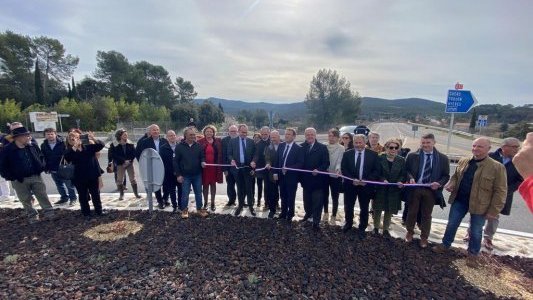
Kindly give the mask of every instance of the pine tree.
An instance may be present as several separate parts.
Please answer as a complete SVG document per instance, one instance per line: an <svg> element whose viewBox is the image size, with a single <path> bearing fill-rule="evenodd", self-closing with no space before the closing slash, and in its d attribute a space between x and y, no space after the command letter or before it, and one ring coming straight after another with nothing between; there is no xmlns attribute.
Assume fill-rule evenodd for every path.
<svg viewBox="0 0 533 300"><path fill-rule="evenodd" d="M44 104L44 94L43 83L41 77L41 72L39 67L38 60L36 60L35 65L35 70L34 74L35 78L34 82L35 86L35 97L36 103L43 104Z"/></svg>
<svg viewBox="0 0 533 300"><path fill-rule="evenodd" d="M219 101L218 106L219 108L222 113L224 113L224 110L220 102Z"/></svg>

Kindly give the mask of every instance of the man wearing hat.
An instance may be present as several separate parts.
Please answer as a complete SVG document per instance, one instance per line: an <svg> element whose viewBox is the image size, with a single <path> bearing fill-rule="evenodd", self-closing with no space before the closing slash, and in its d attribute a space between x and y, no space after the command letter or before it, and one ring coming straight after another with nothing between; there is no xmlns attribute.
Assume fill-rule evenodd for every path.
<svg viewBox="0 0 533 300"><path fill-rule="evenodd" d="M41 176L45 166L42 154L38 146L32 143L30 133L24 126L12 129L11 134L13 142L5 146L0 155L0 175L6 179L11 181L20 201L26 211L30 223L35 223L38 219L38 213L33 207L31 200L34 194L43 210L43 217L52 219L54 216L54 212L46 191L46 187Z"/></svg>

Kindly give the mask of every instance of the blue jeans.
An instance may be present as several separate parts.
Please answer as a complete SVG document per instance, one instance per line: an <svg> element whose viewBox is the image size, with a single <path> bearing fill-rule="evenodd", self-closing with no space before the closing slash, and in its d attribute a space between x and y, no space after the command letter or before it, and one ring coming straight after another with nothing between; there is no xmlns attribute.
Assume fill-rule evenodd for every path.
<svg viewBox="0 0 533 300"><path fill-rule="evenodd" d="M77 198L76 192L72 183L70 180L64 180L60 178L56 172L52 172L51 175L59 194L60 194L61 200L65 200L69 199L72 200L76 200ZM68 190L68 194L67 196L67 192Z"/></svg>
<svg viewBox="0 0 533 300"><path fill-rule="evenodd" d="M453 242L458 228L462 220L468 211L469 208L467 203L456 200L453 203L451 207L445 233L442 242L445 247L449 248ZM481 247L482 233L485 220L485 215L470 214L470 236L468 248L468 253L475 255L479 254Z"/></svg>
<svg viewBox="0 0 533 300"><path fill-rule="evenodd" d="M202 207L202 174L201 174L190 176L183 176L183 182L182 187L183 191L181 204L182 206L181 208L182 210L188 207L189 201L189 195L191 188L191 184L194 190L195 198L195 202L197 210L200 210Z"/></svg>

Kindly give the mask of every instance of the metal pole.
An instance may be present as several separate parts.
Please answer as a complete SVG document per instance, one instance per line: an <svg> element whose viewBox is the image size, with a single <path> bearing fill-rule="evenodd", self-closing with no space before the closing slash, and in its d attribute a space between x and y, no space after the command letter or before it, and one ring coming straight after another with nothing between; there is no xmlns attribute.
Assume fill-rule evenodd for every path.
<svg viewBox="0 0 533 300"><path fill-rule="evenodd" d="M61 120L61 116L59 116L60 131L63 132L62 124Z"/></svg>
<svg viewBox="0 0 533 300"><path fill-rule="evenodd" d="M448 135L447 144L447 148L446 153L449 154L451 141L453 127L454 119L454 113L451 113L450 125Z"/></svg>
<svg viewBox="0 0 533 300"><path fill-rule="evenodd" d="M146 158L147 166L147 175L148 179L147 186L146 191L147 189L147 197L149 208L149 212L152 213L153 211L153 200L152 196L153 192L153 171L152 160L151 151L150 153L149 151L150 155L147 160Z"/></svg>

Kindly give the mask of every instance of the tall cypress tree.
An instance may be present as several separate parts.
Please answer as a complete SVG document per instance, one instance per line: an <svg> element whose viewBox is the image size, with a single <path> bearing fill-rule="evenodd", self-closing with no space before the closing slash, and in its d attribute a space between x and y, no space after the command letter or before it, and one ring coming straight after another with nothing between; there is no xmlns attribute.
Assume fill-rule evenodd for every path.
<svg viewBox="0 0 533 300"><path fill-rule="evenodd" d="M69 83L68 85L68 93L67 97L70 99L74 98L73 97L71 87Z"/></svg>
<svg viewBox="0 0 533 300"><path fill-rule="evenodd" d="M472 114L469 127L471 133L473 133L475 129L477 123L478 115L476 110L475 107L472 111Z"/></svg>
<svg viewBox="0 0 533 300"><path fill-rule="evenodd" d="M72 91L72 97L77 100L79 99L79 98L75 82L73 77L72 76L72 81L71 85Z"/></svg>
<svg viewBox="0 0 533 300"><path fill-rule="evenodd" d="M38 60L36 60L35 65L34 77L35 91L35 97L36 103L43 104L44 104L44 94L43 83L41 77L41 72L39 67Z"/></svg>

